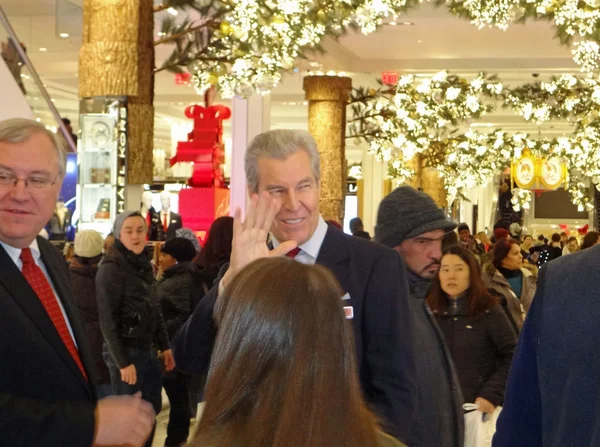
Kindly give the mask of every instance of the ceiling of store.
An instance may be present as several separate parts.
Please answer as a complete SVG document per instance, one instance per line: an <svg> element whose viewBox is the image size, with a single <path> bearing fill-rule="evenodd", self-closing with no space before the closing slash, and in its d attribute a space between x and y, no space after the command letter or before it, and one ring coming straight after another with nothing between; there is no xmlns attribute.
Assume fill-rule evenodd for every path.
<svg viewBox="0 0 600 447"><path fill-rule="evenodd" d="M311 55L312 60L321 64L324 70L345 71L353 78L353 86L375 85L375 79L382 71L391 70L421 74L428 74L444 69L466 76L472 76L481 71L497 73L505 83L514 84L533 81L532 73L538 73L544 78L556 73L577 72L569 48L561 46L553 37L554 32L550 24L542 22L511 26L506 32L494 29L479 30L468 22L452 16L445 9L426 4L420 8L403 15L401 20L415 24L406 26L384 26L379 32L366 36L353 32L337 41L329 40L324 43L326 54ZM58 110L63 116L74 117L78 112L77 85L77 61L81 38L81 0L2 0L1 5L19 37L26 44L28 53L51 95ZM186 122L183 111L188 104L203 101L191 87L176 85L172 74L162 72L156 76L155 102L155 147L169 146L170 140L170 122ZM271 96L271 122L273 127L295 127L306 128L307 110L302 89L302 75L287 75L282 84L274 90ZM526 131L538 134L539 128L528 124L508 111L500 111L483 119L481 125L501 126L508 131ZM551 123L540 130L545 134L561 134L569 131L568 123ZM361 160L363 149L349 142L347 155L351 162ZM169 53L168 46L157 50L157 66ZM69 32L69 38L60 38L59 33ZM6 37L0 33L0 41ZM229 101L220 101L229 106ZM228 132L230 122L225 125Z"/></svg>

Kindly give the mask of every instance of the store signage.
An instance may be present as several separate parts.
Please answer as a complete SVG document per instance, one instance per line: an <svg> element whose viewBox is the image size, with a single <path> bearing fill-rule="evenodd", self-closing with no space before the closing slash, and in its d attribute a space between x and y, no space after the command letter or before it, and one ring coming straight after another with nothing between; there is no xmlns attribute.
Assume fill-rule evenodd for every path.
<svg viewBox="0 0 600 447"><path fill-rule="evenodd" d="M554 190L561 186L566 180L567 176L566 165L557 157L542 158L534 156L527 151L523 156L512 164L511 171L513 180L518 187L525 189L548 190Z"/></svg>
<svg viewBox="0 0 600 447"><path fill-rule="evenodd" d="M382 72L382 80L383 84L388 85L396 85L398 82L399 76L398 72L384 71L386 72Z"/></svg>
<svg viewBox="0 0 600 447"><path fill-rule="evenodd" d="M119 214L123 212L125 207L125 194L126 172L127 133L127 112L126 103L122 102L119 104L118 127L118 147L117 170L117 213Z"/></svg>
<svg viewBox="0 0 600 447"><path fill-rule="evenodd" d="M357 195L358 188L356 179L347 179L346 184L346 195L354 196Z"/></svg>

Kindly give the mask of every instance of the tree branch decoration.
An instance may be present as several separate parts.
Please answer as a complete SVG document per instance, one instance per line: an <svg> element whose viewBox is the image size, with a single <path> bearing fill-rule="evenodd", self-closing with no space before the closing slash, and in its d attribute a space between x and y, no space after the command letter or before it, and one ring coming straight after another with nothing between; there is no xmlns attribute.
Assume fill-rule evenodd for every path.
<svg viewBox="0 0 600 447"><path fill-rule="evenodd" d="M471 81L441 72L430 78L417 78L411 75L403 76L396 86L382 86L377 89L358 88L353 91L351 102L354 117L349 126L348 137L366 141L370 152L388 165L390 177L403 181L414 174L412 158L416 155L425 160L425 165L436 168L443 179L450 199L463 193L466 188L485 184L492 179L495 173L508 167L527 150L537 157L559 156L567 166L569 180L568 189L574 204L581 210L590 210L592 206L588 184L600 182L600 121L597 117L600 105L595 98L599 95L597 82L586 79L564 76L545 83L530 84L512 89L505 88L497 78L483 73ZM571 136L554 139L534 139L525 133L509 134L499 129L487 133L479 132L470 126L475 120L501 106L512 108L528 120L543 120L570 117L575 130ZM575 93L580 101L571 101Z"/></svg>

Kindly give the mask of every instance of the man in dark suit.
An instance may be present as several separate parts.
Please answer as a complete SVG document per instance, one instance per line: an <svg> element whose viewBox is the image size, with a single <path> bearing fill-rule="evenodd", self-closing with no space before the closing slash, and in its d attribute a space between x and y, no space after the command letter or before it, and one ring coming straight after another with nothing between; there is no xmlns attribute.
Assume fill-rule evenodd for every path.
<svg viewBox="0 0 600 447"><path fill-rule="evenodd" d="M0 120L0 356L3 360L0 374L0 444L8 446L57 446L88 447L92 445L142 444L152 428L154 417L152 407L138 397L113 397L97 401L93 385L93 361L88 350L83 329L71 298L67 267L61 254L48 242L37 236L52 214L65 172L65 155L54 136L39 123L24 119Z"/></svg>
<svg viewBox="0 0 600 447"><path fill-rule="evenodd" d="M504 406L497 423L497 429L493 442L493 447L557 447L561 446L595 447L600 445L600 394L597 387L600 382L600 351L597 346L600 335L600 302L597 297L600 286L600 247L596 246L568 256L563 256L547 264L541 269L535 296L526 317L512 363L505 392Z"/></svg>
<svg viewBox="0 0 600 447"><path fill-rule="evenodd" d="M364 396L381 418L385 429L401 440L406 441L415 406L415 387L414 342L409 310L407 281L402 259L395 251L365 240L349 236L326 224L319 212L320 178L319 155L313 138L305 131L277 130L261 134L252 141L246 153L245 168L252 202L242 225L239 209L235 218L231 263L219 286L215 286L200 302L194 313L178 333L174 341L174 353L178 367L192 374L203 374L207 372L216 331L212 323L213 309L218 299L218 289L227 285L231 277L251 262L262 257L286 255L306 264L318 263L326 266L334 273L345 293L341 298L340 304L353 325L356 342L357 363ZM273 251L265 242L270 231Z"/></svg>

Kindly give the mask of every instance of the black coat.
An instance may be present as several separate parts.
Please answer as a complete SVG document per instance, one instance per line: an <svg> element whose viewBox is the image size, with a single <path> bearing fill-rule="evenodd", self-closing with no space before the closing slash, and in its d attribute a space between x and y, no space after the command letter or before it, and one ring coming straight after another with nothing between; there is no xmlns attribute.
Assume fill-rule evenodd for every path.
<svg viewBox="0 0 600 447"><path fill-rule="evenodd" d="M41 302L4 248L0 246L0 355L2 362L0 369L0 445L14 447L63 447L89 447L94 439L96 398L93 386L93 369L94 363L89 351L85 333L72 297L67 267L62 254L47 241L38 236L38 244L43 262L64 308L78 348L80 358L91 381L86 380L59 335Z"/></svg>
<svg viewBox="0 0 600 447"><path fill-rule="evenodd" d="M365 398L372 408L381 418L386 430L402 441L406 441L416 406L416 368L414 360L414 338L405 265L397 252L375 243L347 235L329 225L316 262L330 269L337 279L346 294L340 304L344 306L352 306L354 314L352 321L356 345L356 357L362 390ZM216 334L213 324L213 310L218 294L218 286L216 286L202 299L190 318L178 332L173 342L174 355L177 366L187 373L203 375L208 371Z"/></svg>
<svg viewBox="0 0 600 447"><path fill-rule="evenodd" d="M457 302L450 302L448 310L441 314L435 313L453 359L466 403L474 403L477 397L485 398L495 406L503 404L505 386L512 358L517 340L516 334L504 310L498 305L487 311L482 315L475 318L469 318L466 299L462 299Z"/></svg>
<svg viewBox="0 0 600 447"><path fill-rule="evenodd" d="M96 368L96 381L100 384L110 384L110 377L108 369L102 357L102 346L104 341L100 327L98 308L96 298L96 286L95 281L97 270L97 264L100 258L90 260L80 258L76 256L72 260L69 266L69 273L74 300L79 310Z"/></svg>
<svg viewBox="0 0 600 447"><path fill-rule="evenodd" d="M191 313L191 295L190 297L191 275L190 270L192 265L191 262L183 262L175 265L163 272L163 276L156 286L156 294L161 307L169 338L172 338L176 332L185 322L189 317Z"/></svg>
<svg viewBox="0 0 600 447"><path fill-rule="evenodd" d="M123 368L131 364L126 348L147 349L154 345L161 350L169 349L169 340L160 305L155 294L155 287L151 264L145 254L136 256L117 241L107 252L99 267L96 278L97 298L102 334L112 357L118 367Z"/></svg>

